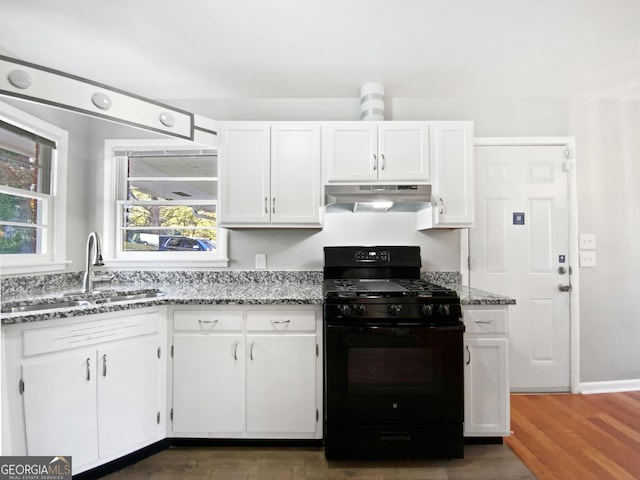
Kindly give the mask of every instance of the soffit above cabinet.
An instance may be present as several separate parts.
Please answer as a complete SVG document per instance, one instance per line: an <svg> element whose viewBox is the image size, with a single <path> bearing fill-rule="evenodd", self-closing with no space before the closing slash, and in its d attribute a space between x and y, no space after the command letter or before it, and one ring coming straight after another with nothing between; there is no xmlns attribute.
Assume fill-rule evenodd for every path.
<svg viewBox="0 0 640 480"><path fill-rule="evenodd" d="M213 121L204 117L121 90L70 74L27 62L0 55L0 95L26 100L75 112L187 140L193 140L215 145L216 129Z"/></svg>

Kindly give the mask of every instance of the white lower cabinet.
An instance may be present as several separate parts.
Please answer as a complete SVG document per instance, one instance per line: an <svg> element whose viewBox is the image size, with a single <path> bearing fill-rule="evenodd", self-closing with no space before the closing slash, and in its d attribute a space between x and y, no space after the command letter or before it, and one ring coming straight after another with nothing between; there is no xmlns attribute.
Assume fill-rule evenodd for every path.
<svg viewBox="0 0 640 480"><path fill-rule="evenodd" d="M173 315L173 402L172 406L173 432L175 436L199 432L207 435L213 432L236 434L244 431L245 349L245 339L243 333L243 319L241 311L215 312L204 310L176 310Z"/></svg>
<svg viewBox="0 0 640 480"><path fill-rule="evenodd" d="M174 437L245 438L322 438L321 414L322 383L320 349L320 326L321 316L318 307L261 307L212 307L208 309L176 309L173 314L173 422L172 433Z"/></svg>
<svg viewBox="0 0 640 480"><path fill-rule="evenodd" d="M97 366L99 446L100 457L119 456L127 451L129 447L149 444L156 441L158 425L164 413L160 411L159 399L163 397L159 389L158 373L160 361L164 361L158 353L159 344L157 336L133 340L121 345L112 345L106 346L98 351Z"/></svg>
<svg viewBox="0 0 640 480"><path fill-rule="evenodd" d="M23 366L24 398L25 420L28 455L72 455L74 470L95 461L99 458L97 428L97 403L96 387L95 350L91 349L67 354L62 354Z"/></svg>
<svg viewBox="0 0 640 480"><path fill-rule="evenodd" d="M465 410L464 433L466 437L479 437L506 436L510 434L510 411L508 373L508 348L507 329L508 307L494 305L490 306L463 306L463 314L466 332L464 337L465 347L465 368L464 372L465 394Z"/></svg>
<svg viewBox="0 0 640 480"><path fill-rule="evenodd" d="M28 328L14 336L23 340L20 383L25 430L24 437L27 455L66 455L72 457L74 474L107 462L164 438L166 424L163 418L165 407L163 391L166 387L163 348L165 327L161 327L158 311L144 313L110 314L84 317L84 321L43 328ZM8 408L19 405L19 400L10 399ZM15 350L15 343L8 348Z"/></svg>

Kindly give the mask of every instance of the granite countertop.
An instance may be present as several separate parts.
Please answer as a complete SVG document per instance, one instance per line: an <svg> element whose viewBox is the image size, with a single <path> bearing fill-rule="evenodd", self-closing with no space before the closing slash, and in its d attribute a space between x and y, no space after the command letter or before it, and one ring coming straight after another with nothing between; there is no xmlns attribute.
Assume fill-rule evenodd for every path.
<svg viewBox="0 0 640 480"><path fill-rule="evenodd" d="M2 325L66 318L92 314L119 311L158 305L255 305L268 304L291 305L321 305L323 301L322 283L317 276L304 275L300 278L283 275L259 279L239 276L211 282L173 281L158 279L154 282L138 282L97 287L95 292L88 297L76 288L62 287L38 294L25 294L3 295L2 309L39 302L46 303L55 303L63 300L88 298L92 302L108 296L155 292L158 296L110 303L99 303L23 312L2 312L1 317ZM446 286L457 291L463 305L508 305L515 304L515 299L480 290L448 283Z"/></svg>
<svg viewBox="0 0 640 480"><path fill-rule="evenodd" d="M452 289L456 290L460 297L462 305L516 305L516 300L510 297L505 296L490 292L474 288L463 286L456 286Z"/></svg>

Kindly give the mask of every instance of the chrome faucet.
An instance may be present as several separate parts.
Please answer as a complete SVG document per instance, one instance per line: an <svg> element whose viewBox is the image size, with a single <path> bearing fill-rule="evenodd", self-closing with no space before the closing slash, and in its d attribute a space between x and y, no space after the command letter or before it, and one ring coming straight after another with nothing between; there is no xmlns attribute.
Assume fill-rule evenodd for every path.
<svg viewBox="0 0 640 480"><path fill-rule="evenodd" d="M87 240L86 253L86 266L83 280L82 293L91 293L93 290L92 266L102 266L104 265L101 252L101 239L98 233L94 231L90 233Z"/></svg>

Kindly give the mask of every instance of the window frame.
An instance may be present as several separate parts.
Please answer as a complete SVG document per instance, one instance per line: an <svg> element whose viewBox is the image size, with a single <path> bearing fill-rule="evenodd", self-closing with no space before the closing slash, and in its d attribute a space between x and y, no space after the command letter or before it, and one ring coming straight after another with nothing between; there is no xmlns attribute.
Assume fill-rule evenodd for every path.
<svg viewBox="0 0 640 480"><path fill-rule="evenodd" d="M49 139L56 143L56 149L52 150L51 167L51 185L50 194L46 195L34 193L33 198L42 199L46 218L43 222L47 227L48 232L45 236L44 253L36 254L0 254L0 271L3 275L44 273L64 270L70 262L66 257L67 185L68 143L69 135L67 131L8 104L0 101L0 120L14 125L19 128Z"/></svg>
<svg viewBox="0 0 640 480"><path fill-rule="evenodd" d="M103 229L103 258L107 266L120 267L137 267L170 269L207 269L218 267L227 267L229 262L227 254L228 248L228 231L217 224L216 250L212 252L165 251L161 252L143 251L125 251L121 249L122 218L120 211L123 201L118 195L118 189L126 174L120 166L121 162L118 153L124 151L141 152L171 150L172 151L217 150L217 147L197 144L180 140L166 139L143 140L131 139L121 139L119 140L105 140L104 151L104 180ZM216 196L216 211L219 212L218 196ZM219 168L218 170L217 183L219 192Z"/></svg>

